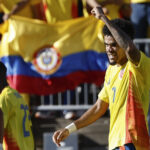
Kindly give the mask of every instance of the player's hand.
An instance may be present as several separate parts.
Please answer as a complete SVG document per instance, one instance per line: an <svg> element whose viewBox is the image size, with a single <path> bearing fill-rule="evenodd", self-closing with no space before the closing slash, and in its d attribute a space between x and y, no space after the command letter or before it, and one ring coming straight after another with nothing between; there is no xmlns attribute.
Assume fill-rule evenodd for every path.
<svg viewBox="0 0 150 150"><path fill-rule="evenodd" d="M100 19L101 19L101 17L105 16L103 10L104 9L100 6L98 6L96 7L91 10L91 14L95 16L95 18Z"/></svg>
<svg viewBox="0 0 150 150"><path fill-rule="evenodd" d="M60 130L59 130L55 132L52 138L53 138L53 142L58 146L61 146L60 143L62 141L68 137L69 135L69 130L65 128Z"/></svg>

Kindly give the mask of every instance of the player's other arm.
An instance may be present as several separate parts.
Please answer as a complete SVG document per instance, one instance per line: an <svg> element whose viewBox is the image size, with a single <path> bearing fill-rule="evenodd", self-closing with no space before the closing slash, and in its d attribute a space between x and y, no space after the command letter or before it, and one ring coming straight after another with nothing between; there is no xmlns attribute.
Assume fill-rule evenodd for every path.
<svg viewBox="0 0 150 150"><path fill-rule="evenodd" d="M56 131L53 136L53 142L59 146L60 146L60 142L67 138L69 135L71 133L77 130L78 129L85 127L96 121L98 119L105 113L108 108L108 103L105 102L100 100L99 98L96 103L88 110L78 119L73 123L63 129Z"/></svg>
<svg viewBox="0 0 150 150"><path fill-rule="evenodd" d="M18 12L22 9L28 4L30 0L22 0L15 5L14 6L10 12L11 13L5 14L4 13L3 19L4 21L8 19L9 19L10 16L17 13Z"/></svg>
<svg viewBox="0 0 150 150"><path fill-rule="evenodd" d="M113 37L121 48L126 52L126 55L128 59L132 61L135 65L139 65L138 64L140 60L140 51L138 50L133 42L133 40L123 31L115 25L113 24L112 23L104 14L102 9L101 6L100 6L93 8L94 9L90 12L98 19L101 19L106 25L110 31L113 36Z"/></svg>
<svg viewBox="0 0 150 150"><path fill-rule="evenodd" d="M89 125L94 122L102 116L103 116L106 111L108 108L109 104L99 99L98 99L96 103L88 110L77 120L74 122L78 130L79 129Z"/></svg>
<svg viewBox="0 0 150 150"><path fill-rule="evenodd" d="M2 150L3 137L4 131L4 124L3 113L1 109L0 110L0 150Z"/></svg>

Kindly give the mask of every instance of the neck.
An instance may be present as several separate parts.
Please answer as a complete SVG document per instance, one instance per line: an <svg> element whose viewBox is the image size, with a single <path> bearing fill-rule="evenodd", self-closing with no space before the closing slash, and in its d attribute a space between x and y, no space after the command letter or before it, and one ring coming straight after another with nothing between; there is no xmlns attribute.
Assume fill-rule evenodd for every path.
<svg viewBox="0 0 150 150"><path fill-rule="evenodd" d="M117 66L122 66L127 63L128 59L127 58L122 60L118 63L117 62Z"/></svg>

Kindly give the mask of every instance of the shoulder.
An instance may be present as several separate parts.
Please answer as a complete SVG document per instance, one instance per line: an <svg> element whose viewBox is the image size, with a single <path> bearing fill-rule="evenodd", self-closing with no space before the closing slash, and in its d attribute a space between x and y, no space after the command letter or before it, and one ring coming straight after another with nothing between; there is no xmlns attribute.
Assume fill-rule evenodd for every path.
<svg viewBox="0 0 150 150"><path fill-rule="evenodd" d="M1 108L11 106L11 100L9 99L9 95L10 91L9 93L9 87L5 87L2 91L0 95L0 104Z"/></svg>
<svg viewBox="0 0 150 150"><path fill-rule="evenodd" d="M150 58L146 56L143 52L139 52L141 53L141 57L139 62L138 65L136 65L129 61L128 63L129 67L128 69L132 72L137 81L140 82L140 81L143 82L144 86L148 86L149 89L150 85L150 77L149 79L150 75L150 70L149 72L150 64Z"/></svg>
<svg viewBox="0 0 150 150"><path fill-rule="evenodd" d="M143 52L140 52L140 60L138 64L137 65L133 64L130 60L129 63L132 65L130 66L137 68L135 69L141 68L150 67L150 58L146 56Z"/></svg>
<svg viewBox="0 0 150 150"><path fill-rule="evenodd" d="M9 93L9 86L8 86L6 87L2 90L2 91L0 95L0 98L7 97L7 96Z"/></svg>
<svg viewBox="0 0 150 150"><path fill-rule="evenodd" d="M11 105L16 105L18 102L18 100L22 99L22 96L18 93L19 92L14 89L8 86L6 87L5 88L2 92L0 96L0 99L2 99L6 101L8 103L13 104Z"/></svg>

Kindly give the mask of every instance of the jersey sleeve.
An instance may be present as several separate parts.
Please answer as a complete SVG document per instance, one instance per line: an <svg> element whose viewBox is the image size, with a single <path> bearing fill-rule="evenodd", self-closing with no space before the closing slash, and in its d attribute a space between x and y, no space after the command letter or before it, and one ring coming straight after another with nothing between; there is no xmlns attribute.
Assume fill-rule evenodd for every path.
<svg viewBox="0 0 150 150"><path fill-rule="evenodd" d="M109 76L109 65L108 67L105 74L104 86L103 87L99 93L98 95L98 99L99 99L107 103L109 103L109 99L106 86Z"/></svg>
<svg viewBox="0 0 150 150"><path fill-rule="evenodd" d="M141 52L141 56L140 61L138 65L139 66L134 65L131 61L130 63L132 67L132 69L133 67L135 71L136 70L140 75L141 73L141 75L143 78L144 85L150 89L150 70L149 72L150 66L150 58L146 56L143 52Z"/></svg>
<svg viewBox="0 0 150 150"><path fill-rule="evenodd" d="M105 81L104 84L104 85L101 91L99 92L98 97L99 99L107 103L109 103L109 100L107 92L105 85Z"/></svg>

